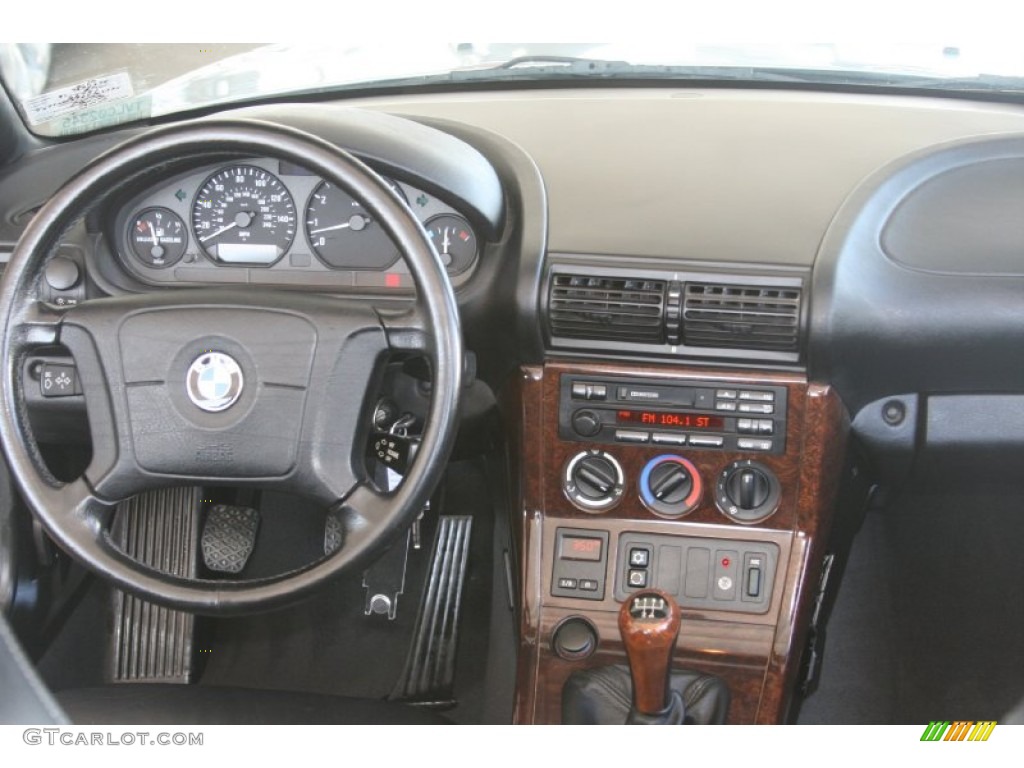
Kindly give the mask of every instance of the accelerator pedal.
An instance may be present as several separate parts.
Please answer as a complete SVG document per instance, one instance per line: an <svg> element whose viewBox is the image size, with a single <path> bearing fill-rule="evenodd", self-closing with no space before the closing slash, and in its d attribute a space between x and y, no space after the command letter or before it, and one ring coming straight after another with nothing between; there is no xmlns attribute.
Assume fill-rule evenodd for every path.
<svg viewBox="0 0 1024 768"><path fill-rule="evenodd" d="M472 523L472 516L441 516L435 536L428 577L416 622L413 639L402 675L391 695L390 699L440 708L454 705L453 690L455 671L455 658L463 588L465 581Z"/></svg>
<svg viewBox="0 0 1024 768"><path fill-rule="evenodd" d="M189 683L195 672L194 646L195 615L162 607L119 591L114 591L114 644L111 676L114 682ZM113 530L114 538L128 556L157 570L177 576L189 578L197 576L197 543L201 489L197 487L158 490L138 495L118 505Z"/></svg>
<svg viewBox="0 0 1024 768"><path fill-rule="evenodd" d="M204 563L207 569L218 573L237 574L243 570L254 549L260 521L259 511L250 507L218 504L209 509L202 532L201 546Z"/></svg>

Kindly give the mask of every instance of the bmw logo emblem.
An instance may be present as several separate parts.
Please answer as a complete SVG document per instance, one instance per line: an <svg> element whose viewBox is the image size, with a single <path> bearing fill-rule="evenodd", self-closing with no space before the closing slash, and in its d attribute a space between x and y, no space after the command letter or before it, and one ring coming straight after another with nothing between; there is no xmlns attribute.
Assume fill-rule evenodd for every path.
<svg viewBox="0 0 1024 768"><path fill-rule="evenodd" d="M235 403L243 391L243 375L240 367L234 359L224 353L216 352L206 352L195 359L189 368L186 378L186 389L191 402L206 412L217 412L225 410Z"/></svg>

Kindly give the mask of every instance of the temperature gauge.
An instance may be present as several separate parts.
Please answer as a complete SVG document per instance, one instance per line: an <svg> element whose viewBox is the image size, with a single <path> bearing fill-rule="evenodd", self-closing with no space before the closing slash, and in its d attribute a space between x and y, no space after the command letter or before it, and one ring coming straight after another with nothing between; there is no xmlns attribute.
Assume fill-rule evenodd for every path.
<svg viewBox="0 0 1024 768"><path fill-rule="evenodd" d="M186 250L187 242L187 234L184 222L178 215L165 208L151 208L143 211L134 219L128 233L131 249L138 258L149 266L160 268L170 266L178 262Z"/></svg>
<svg viewBox="0 0 1024 768"><path fill-rule="evenodd" d="M477 242L476 237L466 220L457 215L443 214L432 218L426 222L426 230L448 272L453 275L462 272L472 264L477 254Z"/></svg>

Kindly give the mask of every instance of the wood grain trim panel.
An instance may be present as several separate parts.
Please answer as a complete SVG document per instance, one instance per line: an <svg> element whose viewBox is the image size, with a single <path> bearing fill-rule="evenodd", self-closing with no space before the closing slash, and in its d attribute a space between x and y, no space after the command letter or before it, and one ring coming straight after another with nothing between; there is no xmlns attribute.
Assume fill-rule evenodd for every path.
<svg viewBox="0 0 1024 768"><path fill-rule="evenodd" d="M626 661L615 624L617 607L609 589L600 604L549 595L555 529L560 525L608 529L613 543L622 530L775 541L781 548L771 607L765 615L741 616L719 611L685 611L674 664L724 678L733 694L729 723L783 723L788 711L843 462L848 423L842 404L828 386L808 383L800 374L715 369L552 362L542 367L524 367L503 393L501 404L511 442L516 515L514 537L518 547L520 641L514 723L556 723L561 721L561 688L574 669ZM591 445L558 439L559 376L569 374L717 382L725 386L786 386L788 401L787 441L784 455L753 457L771 467L783 485L779 512L757 526L740 526L717 512L709 488L726 464L751 455L711 451L685 452L699 469L706 485L703 499L693 512L678 521L665 520L645 509L631 488L617 507L599 516L576 509L562 493L560 471L569 457ZM571 615L585 616L597 627L600 639L597 654L585 661L563 661L551 650L551 635L558 622ZM658 446L611 446L630 478L636 478L646 460L666 450Z"/></svg>

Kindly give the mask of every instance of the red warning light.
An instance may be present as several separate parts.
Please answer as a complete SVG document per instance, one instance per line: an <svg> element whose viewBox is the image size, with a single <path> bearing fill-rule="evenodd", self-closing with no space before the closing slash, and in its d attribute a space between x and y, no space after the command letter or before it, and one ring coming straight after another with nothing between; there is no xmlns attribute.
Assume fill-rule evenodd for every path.
<svg viewBox="0 0 1024 768"><path fill-rule="evenodd" d="M401 275L397 273L385 273L385 286L391 288L400 287L401 283Z"/></svg>
<svg viewBox="0 0 1024 768"><path fill-rule="evenodd" d="M729 558L726 557L721 559L721 564L723 568L728 568L731 562Z"/></svg>

